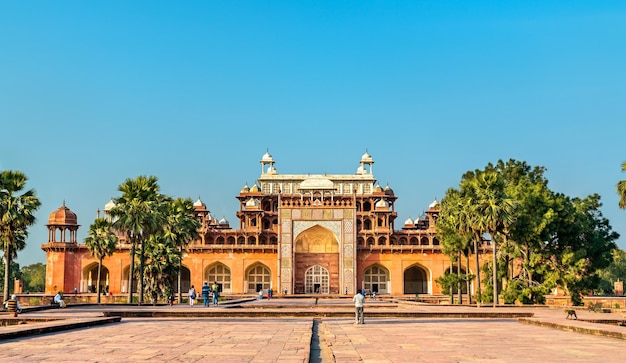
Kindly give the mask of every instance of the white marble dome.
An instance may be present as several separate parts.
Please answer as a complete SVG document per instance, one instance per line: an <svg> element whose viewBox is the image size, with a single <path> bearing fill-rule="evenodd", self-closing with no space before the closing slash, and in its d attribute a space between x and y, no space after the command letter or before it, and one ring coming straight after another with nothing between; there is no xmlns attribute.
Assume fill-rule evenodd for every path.
<svg viewBox="0 0 626 363"><path fill-rule="evenodd" d="M109 211L115 207L116 207L116 204L112 198L104 207L104 211Z"/></svg>

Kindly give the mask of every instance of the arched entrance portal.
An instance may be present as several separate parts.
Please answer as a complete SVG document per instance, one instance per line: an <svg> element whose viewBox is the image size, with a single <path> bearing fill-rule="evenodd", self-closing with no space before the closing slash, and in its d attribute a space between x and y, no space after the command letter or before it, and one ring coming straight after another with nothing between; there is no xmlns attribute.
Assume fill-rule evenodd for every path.
<svg viewBox="0 0 626 363"><path fill-rule="evenodd" d="M331 230L319 225L314 225L296 236L294 245L295 253L294 260L295 270L294 293L339 293L339 245L337 237Z"/></svg>
<svg viewBox="0 0 626 363"><path fill-rule="evenodd" d="M375 292L378 294L384 294L388 293L389 275L388 270L381 266L377 265L374 265L367 268L364 272L364 278L363 287L368 293Z"/></svg>
<svg viewBox="0 0 626 363"><path fill-rule="evenodd" d="M429 284L428 275L426 271L422 268L415 265L405 270L404 275L404 293L407 294L417 294L415 293L428 294L429 292Z"/></svg>
<svg viewBox="0 0 626 363"><path fill-rule="evenodd" d="M305 274L305 293L310 294L315 293L328 294L330 290L329 283L329 274L328 270L319 265L315 265L307 270Z"/></svg>
<svg viewBox="0 0 626 363"><path fill-rule="evenodd" d="M97 293L97 286L100 285L100 293L108 293L109 289L110 282L109 277L109 271L103 264L101 271L101 275L98 283L98 263L92 263L84 269L83 273L83 277L81 285L79 289L82 293L83 292Z"/></svg>

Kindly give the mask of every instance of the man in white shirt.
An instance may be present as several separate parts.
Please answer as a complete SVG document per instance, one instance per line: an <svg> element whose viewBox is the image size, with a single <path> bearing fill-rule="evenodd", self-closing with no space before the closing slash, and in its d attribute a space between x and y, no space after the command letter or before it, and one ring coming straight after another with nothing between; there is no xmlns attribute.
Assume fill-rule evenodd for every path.
<svg viewBox="0 0 626 363"><path fill-rule="evenodd" d="M60 308L65 308L66 306L66 305L62 297L62 293L60 291L55 295L54 299L54 303L58 304Z"/></svg>
<svg viewBox="0 0 626 363"><path fill-rule="evenodd" d="M355 305L355 324L364 324L364 306L365 298L362 293L362 290L361 292L360 288L355 296L354 294L353 301Z"/></svg>

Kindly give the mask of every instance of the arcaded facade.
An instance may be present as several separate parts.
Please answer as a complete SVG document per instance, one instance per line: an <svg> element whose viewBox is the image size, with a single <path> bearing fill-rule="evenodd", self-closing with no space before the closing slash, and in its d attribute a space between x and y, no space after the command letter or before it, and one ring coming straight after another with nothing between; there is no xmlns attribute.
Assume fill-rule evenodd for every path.
<svg viewBox="0 0 626 363"><path fill-rule="evenodd" d="M217 220L199 198L194 204L197 217L201 224L200 238L190 244L183 256L183 292L192 284L198 287L205 281L217 281L224 294L247 294L271 288L278 294L353 294L357 288L391 295L440 294L442 288L434 281L450 269L450 259L442 252L433 227L439 212L438 202L433 202L422 216L416 220L408 219L397 230L394 206L397 198L389 186L382 188L373 175L374 159L367 153L363 154L356 173L339 175L279 174L271 155L267 152L261 159L261 175L255 184L243 187L237 197L239 204L237 228L231 228L226 219ZM128 244L121 243L113 256L105 258L101 281L97 282L97 260L91 256L84 244L76 241L76 231L79 227L76 215L64 205L51 214L47 225L49 232L48 242L41 247L47 254L46 292L51 293L57 290L87 292L95 291L96 284L113 293L126 293L130 260ZM464 261L462 270L473 273L476 269L473 263ZM104 208L104 215L115 205L110 201Z"/></svg>

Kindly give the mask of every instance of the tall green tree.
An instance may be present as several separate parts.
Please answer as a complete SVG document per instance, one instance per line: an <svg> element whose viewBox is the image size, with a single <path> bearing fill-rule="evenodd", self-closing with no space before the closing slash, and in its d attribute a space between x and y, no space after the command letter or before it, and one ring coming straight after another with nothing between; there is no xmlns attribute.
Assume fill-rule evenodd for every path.
<svg viewBox="0 0 626 363"><path fill-rule="evenodd" d="M458 190L453 188L449 188L441 202L441 211L436 222L436 227L442 246L442 251L450 256L450 264L457 263L457 276L454 278L449 274L444 275L439 282L444 289L449 289L452 300L452 293L455 288L458 294L458 302L462 304L462 292L461 283L469 281L467 274L461 274L461 267L462 255L468 255L474 235L471 217L472 219L471 199Z"/></svg>
<svg viewBox="0 0 626 363"><path fill-rule="evenodd" d="M498 303L498 288L497 257L498 241L500 237L504 240L503 243L507 240L508 229L514 218L514 213L515 203L506 193L505 189L506 185L504 178L499 173L492 171L476 171L473 178L467 178L475 196L473 202L475 206L476 219L475 222L476 229L483 231L489 235L491 240L493 257L492 262L493 302L495 307Z"/></svg>
<svg viewBox="0 0 626 363"><path fill-rule="evenodd" d="M594 194L585 198L572 198L548 189L548 180L544 177L545 167L530 167L526 162L520 162L512 159L506 162L501 160L494 164L488 164L485 169L464 173L456 199L466 202L447 203L442 200L442 210L438 227L448 226L447 230L439 227L439 234L458 234L457 238L467 238L468 233L475 233L474 242L485 232L490 236L494 252L490 272L486 263L482 270L492 273L492 278L484 280L486 289L493 293L493 302L497 303L498 296L497 285L504 287L502 294L506 302L518 301L525 303L543 302L545 293L555 287L564 288L575 304L580 303L582 295L598 284L599 280L597 270L609 265L617 236L600 211L600 197ZM460 223L463 209L467 214L466 223ZM624 191L626 181L618 185L618 191ZM446 239L453 242L451 246L455 249L454 238L447 235Z"/></svg>
<svg viewBox="0 0 626 363"><path fill-rule="evenodd" d="M85 244L91 253L91 255L98 259L99 264L98 268L96 290L97 294L97 303L101 303L101 283L103 258L110 256L115 252L118 242L118 238L112 229L112 224L106 218L96 218L93 223L92 223L88 232L88 236L85 240Z"/></svg>
<svg viewBox="0 0 626 363"><path fill-rule="evenodd" d="M164 237L171 240L176 248L180 251L181 257L177 266L177 289L179 293L179 299L182 299L181 288L182 252L189 244L193 240L199 237L199 230L201 226L200 222L195 218L193 202L189 199L177 198L168 204L167 222L164 226Z"/></svg>
<svg viewBox="0 0 626 363"><path fill-rule="evenodd" d="M612 260L612 253L617 247L615 242L619 236L611 227L608 220L604 218L600 210L601 204L599 195L594 194L584 198L572 198L562 195L557 195L558 205L555 209L559 214L558 223L554 223L552 236L545 243L541 263L549 268L542 272L546 283L561 287L569 294L572 301L575 305L581 305L582 297L599 284L598 270L609 266Z"/></svg>
<svg viewBox="0 0 626 363"><path fill-rule="evenodd" d="M9 289L13 289L14 287L14 283L15 279L23 279L22 274L20 269L20 265L16 262L12 260L11 262L10 273L9 280L8 278L9 284ZM5 278L5 274L6 270L4 260L0 258L0 281L4 282Z"/></svg>
<svg viewBox="0 0 626 363"><path fill-rule="evenodd" d="M131 244L130 263L128 286L129 302L132 302L133 290L133 277L135 270L135 253L138 248L140 264L139 273L139 303L142 304L144 300L144 280L143 276L145 260L145 244L151 235L161 228L165 218L164 214L160 212L160 204L163 198L159 191L158 179L153 176L139 176L134 179L128 179L117 188L123 194L118 198L114 199L116 206L109 211L115 221L113 224L115 229L125 234L127 242Z"/></svg>
<svg viewBox="0 0 626 363"><path fill-rule="evenodd" d="M622 209L626 209L626 180L620 180L617 185L617 191L620 198L619 203L619 208ZM626 172L626 161L624 162L621 164L622 172Z"/></svg>
<svg viewBox="0 0 626 363"><path fill-rule="evenodd" d="M619 249L617 249L612 252L612 261L609 266L598 270L598 275L600 279L600 283L594 291L599 294L614 294L614 282L619 281L626 281L626 251Z"/></svg>
<svg viewBox="0 0 626 363"><path fill-rule="evenodd" d="M27 228L34 224L36 219L34 214L41 204L33 188L22 193L28 179L25 174L19 171L8 170L0 172L0 234L3 245L5 267L3 296L5 301L9 298L9 281L11 261L17 257L17 252L25 247L25 241L28 234Z"/></svg>
<svg viewBox="0 0 626 363"><path fill-rule="evenodd" d="M174 283L180 273L183 249L194 239L198 237L198 231L200 224L194 216L194 208L191 199L172 199L164 196L161 206L165 219L161 229L152 234L145 245L146 264L143 277L147 295L152 298L153 303L173 290Z"/></svg>
<svg viewBox="0 0 626 363"><path fill-rule="evenodd" d="M21 268L21 278L23 282L23 290L27 292L45 292L45 285L46 265L42 263L36 263L34 264L28 265Z"/></svg>
<svg viewBox="0 0 626 363"><path fill-rule="evenodd" d="M176 246L173 240L167 238L161 233L150 236L149 242L145 244L146 252L145 250L146 264L143 277L146 288L146 294L150 297L153 304L166 296L171 292L176 280L182 258L182 254L180 248Z"/></svg>
<svg viewBox="0 0 626 363"><path fill-rule="evenodd" d="M510 297L521 297L520 302L537 302L543 299L544 288L537 288L538 284L534 271L538 268L535 262L539 259L536 255L551 232L550 226L556 216L552 206L553 193L549 189L544 174L546 170L544 167L532 167L525 162L512 159L505 162L501 160L494 165L488 165L487 169L492 169L500 173L506 181L505 192L515 203L514 218L508 229L509 234L503 249L502 266L507 266L504 277L508 282L502 286L507 290L514 290L506 294ZM516 280L513 285L508 285L512 278Z"/></svg>

